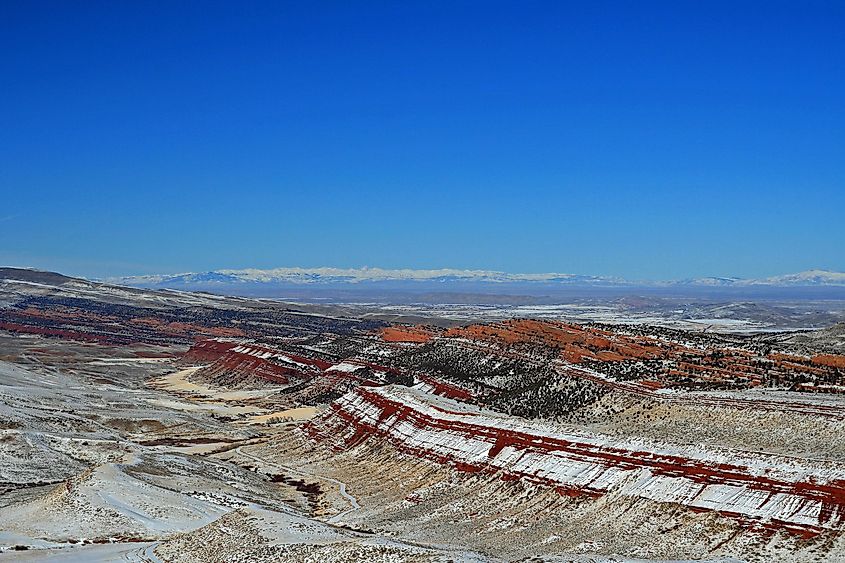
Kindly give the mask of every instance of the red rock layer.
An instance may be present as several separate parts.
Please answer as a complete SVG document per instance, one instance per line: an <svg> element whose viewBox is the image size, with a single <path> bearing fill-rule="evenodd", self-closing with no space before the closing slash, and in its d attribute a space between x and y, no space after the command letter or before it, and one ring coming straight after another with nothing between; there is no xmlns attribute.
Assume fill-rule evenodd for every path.
<svg viewBox="0 0 845 563"><path fill-rule="evenodd" d="M199 375L221 383L235 385L246 380L262 380L270 383L286 385L293 380L307 380L321 374L333 364L322 360L302 357L297 355L289 354L256 344L220 341L214 340L197 343L186 355L193 357L212 357L219 354L212 364L200 370Z"/></svg>
<svg viewBox="0 0 845 563"><path fill-rule="evenodd" d="M240 344L238 341L211 339L205 339L197 342L190 347L183 357L183 360L194 363L206 363L215 361Z"/></svg>
<svg viewBox="0 0 845 563"><path fill-rule="evenodd" d="M424 385L427 391L437 395L443 396L460 401L471 402L475 397L471 391L450 383L444 381L431 376L423 375L417 377Z"/></svg>
<svg viewBox="0 0 845 563"><path fill-rule="evenodd" d="M426 327L414 327L396 326L382 329L381 334L382 339L386 342L405 343L424 343L430 341L433 336L432 331Z"/></svg>

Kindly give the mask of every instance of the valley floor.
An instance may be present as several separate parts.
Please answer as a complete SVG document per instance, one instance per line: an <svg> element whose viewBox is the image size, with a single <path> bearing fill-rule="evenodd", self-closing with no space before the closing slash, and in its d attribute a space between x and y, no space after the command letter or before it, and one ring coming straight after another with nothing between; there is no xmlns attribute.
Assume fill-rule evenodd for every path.
<svg viewBox="0 0 845 563"><path fill-rule="evenodd" d="M382 561L487 560L483 555L415 542L339 524L351 511L361 509L342 481L257 457L271 443L283 445L283 438L313 410L298 410L290 417L298 420L267 424L260 419L289 420L282 414L241 403L256 395L174 384L185 371L174 362L184 349L155 349L159 359L148 362L149 347L101 348L61 341L45 341L31 337L1 337L4 356L0 368L0 559L87 561L104 560L177 561ZM96 348L96 361L89 357Z"/></svg>

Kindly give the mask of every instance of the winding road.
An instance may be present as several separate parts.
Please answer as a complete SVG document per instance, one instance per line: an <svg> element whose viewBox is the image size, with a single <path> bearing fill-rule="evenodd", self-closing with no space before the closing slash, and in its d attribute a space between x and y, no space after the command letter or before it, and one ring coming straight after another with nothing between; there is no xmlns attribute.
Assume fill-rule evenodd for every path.
<svg viewBox="0 0 845 563"><path fill-rule="evenodd" d="M290 473L322 480L332 483L338 486L339 494L350 504L350 508L335 515L325 521L329 523L335 523L339 522L341 518L361 508L357 498L348 493L346 483L323 475L308 473L277 463L269 461L259 457L243 451L244 446L240 446L234 449L236 453L254 461L280 469Z"/></svg>

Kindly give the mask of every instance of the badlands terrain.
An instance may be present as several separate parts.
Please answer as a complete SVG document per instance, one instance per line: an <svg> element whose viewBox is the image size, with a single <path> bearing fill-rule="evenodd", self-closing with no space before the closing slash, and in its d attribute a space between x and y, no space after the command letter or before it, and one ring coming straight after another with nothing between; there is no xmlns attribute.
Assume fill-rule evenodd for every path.
<svg viewBox="0 0 845 563"><path fill-rule="evenodd" d="M711 312L636 320L578 314L449 316L436 309L300 304L190 292L109 285L28 270L0 269L0 560L145 561L845 561L845 331L838 310L815 305L741 305L750 310L780 311L785 319L766 326L675 322L707 319ZM735 311L717 318L743 321Z"/></svg>

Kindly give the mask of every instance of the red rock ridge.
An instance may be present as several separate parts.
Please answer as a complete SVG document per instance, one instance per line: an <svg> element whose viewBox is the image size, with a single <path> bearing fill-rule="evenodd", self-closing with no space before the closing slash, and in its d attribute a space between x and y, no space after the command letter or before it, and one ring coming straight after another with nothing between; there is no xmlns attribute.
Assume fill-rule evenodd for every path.
<svg viewBox="0 0 845 563"><path fill-rule="evenodd" d="M506 480L518 479L551 487L566 495L600 496L611 493L640 497L654 501L680 504L694 511L717 512L750 529L768 533L781 530L807 537L833 530L840 534L845 526L845 469L841 465L819 468L807 463L799 467L794 459L761 454L728 454L724 451L633 442L594 435L560 433L543 425L479 411L469 411L431 402L423 394L389 387L377 388L360 387L334 402L328 411L306 426L307 435L341 449L351 449L373 439L386 439L404 453L454 467L459 471L497 475Z"/></svg>

